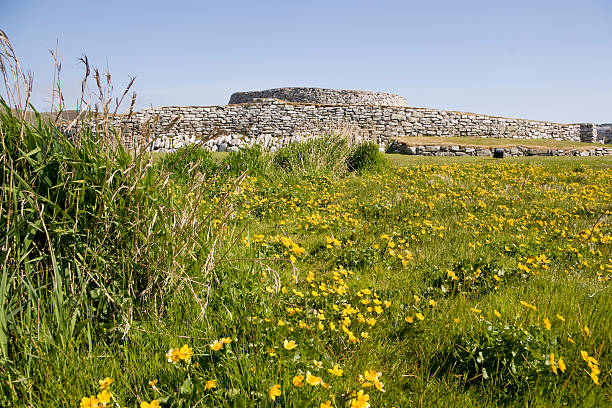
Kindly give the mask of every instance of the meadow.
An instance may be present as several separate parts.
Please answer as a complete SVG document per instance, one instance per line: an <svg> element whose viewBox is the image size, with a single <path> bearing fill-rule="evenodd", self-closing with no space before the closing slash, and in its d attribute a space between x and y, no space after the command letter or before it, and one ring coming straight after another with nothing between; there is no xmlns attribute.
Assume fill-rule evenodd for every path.
<svg viewBox="0 0 612 408"><path fill-rule="evenodd" d="M610 159L464 159L399 157L379 154L375 145L350 146L340 135L330 135L271 154L252 148L218 157L193 147L153 158L149 153L132 154L117 144L99 150L97 142L85 137L75 144L42 120L35 124L23 123L6 107L2 116L3 166L2 255L0 406L158 407L231 406L401 407L408 406L605 406L610 404L612 247Z"/></svg>
<svg viewBox="0 0 612 408"><path fill-rule="evenodd" d="M384 155L371 143L355 145L342 135L328 134L269 153L254 147L216 156L193 145L168 154L151 154L144 145L127 151L118 132L108 126L112 100L103 88L105 78L93 69L103 109L90 120L84 115L72 132L63 132L50 116L26 111L18 86L7 85L9 99L0 99L0 268L0 407L274 407L487 407L610 406L612 399L612 295L612 158L457 158ZM28 84L8 44L4 44L3 74Z"/></svg>

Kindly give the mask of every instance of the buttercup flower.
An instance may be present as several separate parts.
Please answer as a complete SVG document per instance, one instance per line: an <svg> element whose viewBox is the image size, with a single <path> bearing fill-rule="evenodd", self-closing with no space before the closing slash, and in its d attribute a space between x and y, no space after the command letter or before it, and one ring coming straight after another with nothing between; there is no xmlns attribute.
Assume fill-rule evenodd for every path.
<svg viewBox="0 0 612 408"><path fill-rule="evenodd" d="M291 340L290 341L286 340L285 339L283 345L285 349L290 350L291 350L295 349L297 345L295 341Z"/></svg>
<svg viewBox="0 0 612 408"><path fill-rule="evenodd" d="M214 351L219 351L223 346L223 342L221 342L217 340L215 340L210 346L210 348Z"/></svg>
<svg viewBox="0 0 612 408"><path fill-rule="evenodd" d="M292 380L292 384L296 387L303 387L304 385L304 381L303 383L304 377L303 375L295 375Z"/></svg>
<svg viewBox="0 0 612 408"><path fill-rule="evenodd" d="M333 368L327 370L332 374L338 376L342 376L343 372L343 370L339 368L338 364L335 364Z"/></svg>
<svg viewBox="0 0 612 408"><path fill-rule="evenodd" d="M270 388L269 393L270 398L274 401L276 398L277 397L281 395L281 389L279 384L276 384Z"/></svg>
<svg viewBox="0 0 612 408"><path fill-rule="evenodd" d="M107 389L114 381L115 380L108 377L107 377L102 380L99 380L99 385L102 390Z"/></svg>
<svg viewBox="0 0 612 408"><path fill-rule="evenodd" d="M306 377L306 379L307 383L313 386L321 385L322 384L322 380L320 377L312 375L310 372L311 371L308 371Z"/></svg>

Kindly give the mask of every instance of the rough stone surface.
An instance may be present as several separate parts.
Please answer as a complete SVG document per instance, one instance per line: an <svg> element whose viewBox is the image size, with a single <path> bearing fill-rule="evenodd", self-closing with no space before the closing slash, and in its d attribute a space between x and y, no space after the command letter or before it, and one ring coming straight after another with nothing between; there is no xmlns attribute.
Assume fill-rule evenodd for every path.
<svg viewBox="0 0 612 408"><path fill-rule="evenodd" d="M407 101L402 97L397 95L379 92L360 91L352 90L340 90L317 88L309 88L296 87L292 88L277 88L260 91L238 92L231 95L229 104L249 103L253 102L256 98L273 98L285 101L329 105L373 105L396 106L408 106Z"/></svg>
<svg viewBox="0 0 612 408"><path fill-rule="evenodd" d="M518 146L507 148L480 148L476 149L471 147L459 146L451 146L451 149L444 151L441 145L438 150L431 149L434 146L411 146L401 142L393 141L389 146L388 151L391 153L397 153L411 155L440 156L491 156L493 150L503 150L505 157L510 156L514 157L525 156L581 156L585 157L590 156L612 156L612 147L606 147L587 149L536 149L522 146Z"/></svg>
<svg viewBox="0 0 612 408"><path fill-rule="evenodd" d="M356 91L338 91L313 88L281 88L273 90L232 94L232 102L245 98L251 102L219 106L197 107L164 107L147 109L114 119L115 125L120 126L125 140L128 145L138 142L141 135L150 135L148 142L151 150L167 151L196 142L213 151L222 151L258 144L266 149L275 150L289 143L301 141L313 136L339 131L378 143L382 150L387 148L395 137L426 136L451 136L489 137L523 139L548 139L578 141L597 141L598 127L592 124L563 124L523 119L514 119L460 112L401 106L397 95ZM288 99L306 99L311 96L319 101L328 100L329 104L290 102L274 98L256 98L255 94L267 93ZM431 154L441 151L459 152L455 147L438 147L429 147ZM394 99L398 105L380 105L380 103L393 103ZM465 150L460 152L472 155L473 151ZM354 101L351 97L362 98ZM490 154L483 151L477 154Z"/></svg>
<svg viewBox="0 0 612 408"><path fill-rule="evenodd" d="M597 125L597 130L599 141L601 141L605 143L612 143L612 124L607 123L609 124L603 124Z"/></svg>

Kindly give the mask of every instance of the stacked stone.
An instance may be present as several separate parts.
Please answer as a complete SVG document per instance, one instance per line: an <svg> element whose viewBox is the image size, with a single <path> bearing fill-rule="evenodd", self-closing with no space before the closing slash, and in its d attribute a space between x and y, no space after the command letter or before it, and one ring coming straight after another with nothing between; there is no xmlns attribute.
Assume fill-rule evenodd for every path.
<svg viewBox="0 0 612 408"><path fill-rule="evenodd" d="M473 147L457 145L425 145L415 146L395 141L389 145L388 152L410 155L433 156L478 156L485 157L492 156L496 149L502 149L505 156L517 157L524 156L612 156L612 148L572 149L541 149L522 146L516 146L508 148L495 148Z"/></svg>
<svg viewBox="0 0 612 408"><path fill-rule="evenodd" d="M599 124L601 125L597 125L597 131L599 139L602 143L612 143L612 124Z"/></svg>
<svg viewBox="0 0 612 408"><path fill-rule="evenodd" d="M563 124L520 119L514 119L460 112L408 107L404 98L387 93L356 91L343 91L315 88L279 88L263 91L245 92L233 94L229 105L202 107L168 107L147 109L121 119L117 123L122 129L127 143L132 144L144 135L151 138L150 143L151 149L165 151L197 142L214 151L233 150L256 143L273 150L293 141L317 135L346 130L362 135L384 147L388 146L393 138L416 136L460 136L526 139L547 139L581 141L597 141L597 127L592 124Z"/></svg>
<svg viewBox="0 0 612 408"><path fill-rule="evenodd" d="M340 90L316 88L300 88L277 88L260 91L238 92L231 95L229 104L251 103L260 98L273 98L289 102L318 104L327 105L368 105L391 106L408 106L406 99L398 95L386 93L378 92L347 90Z"/></svg>
<svg viewBox="0 0 612 408"><path fill-rule="evenodd" d="M580 136L580 141L587 143L595 143L599 141L598 138L597 126L591 123L581 123Z"/></svg>
<svg viewBox="0 0 612 408"><path fill-rule="evenodd" d="M133 114L130 118L125 118L120 122L127 140L145 133L153 138L151 145L153 150L172 150L187 144L208 142L211 150L227 148L259 143L268 148L277 148L292 140L349 128L384 146L388 146L392 138L411 136L460 136L497 137L521 139L550 139L580 141L584 128L592 129L592 124L563 124L517 119L512 119L441 110L391 106L357 105L321 105L285 102L275 99L262 98L250 103L234 105L202 107L171 107L147 109Z"/></svg>

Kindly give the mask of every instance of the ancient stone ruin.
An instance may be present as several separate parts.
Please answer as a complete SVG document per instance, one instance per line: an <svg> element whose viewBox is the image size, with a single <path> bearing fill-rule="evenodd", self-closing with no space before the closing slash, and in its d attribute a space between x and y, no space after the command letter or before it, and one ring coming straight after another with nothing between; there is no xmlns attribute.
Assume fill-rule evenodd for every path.
<svg viewBox="0 0 612 408"><path fill-rule="evenodd" d="M233 151L242 146L257 144L273 151L288 143L335 131L350 132L377 143L383 148L387 148L396 137L424 136L460 136L529 139L548 139L593 142L600 142L597 125L589 123L564 124L523 119L515 119L461 112L424 108L410 107L403 97L387 93L309 88L279 88L261 91L241 92L232 94L228 106L196 106L151 108L118 118L116 124L121 126L126 142L130 143L143 135L147 135L152 150L166 151L197 142L213 151Z"/></svg>

